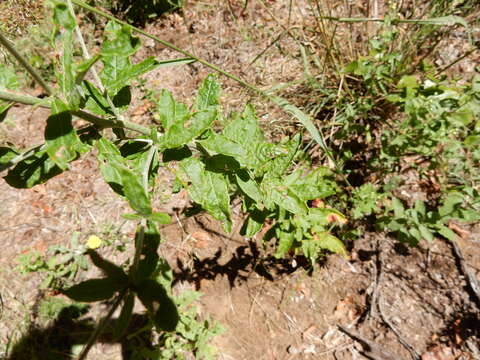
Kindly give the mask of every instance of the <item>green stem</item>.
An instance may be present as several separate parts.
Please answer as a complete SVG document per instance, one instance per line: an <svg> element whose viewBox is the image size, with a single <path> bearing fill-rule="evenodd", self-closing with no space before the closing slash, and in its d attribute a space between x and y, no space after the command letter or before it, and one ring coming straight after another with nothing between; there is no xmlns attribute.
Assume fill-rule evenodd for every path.
<svg viewBox="0 0 480 360"><path fill-rule="evenodd" d="M125 120L111 119L107 119L94 115L82 110L78 110L76 111L70 111L71 114L99 126L103 128L122 128L138 132L145 135L151 135L151 130L147 127ZM39 99L35 97L7 92L0 90L0 100L11 101L18 103L29 105L38 106L46 108L51 108L50 103L44 99Z"/></svg>
<svg viewBox="0 0 480 360"><path fill-rule="evenodd" d="M95 68L95 64L93 64L90 70L95 81L98 87L103 94L108 104L116 118L121 121L125 120L123 116L122 116L120 112L114 104L104 86ZM71 0L67 0L69 11L72 16L75 20L75 31L77 38L82 50L83 55L85 59L90 59L90 55L84 39L80 28L78 24L73 5Z"/></svg>
<svg viewBox="0 0 480 360"><path fill-rule="evenodd" d="M0 44L4 46L17 60L27 71L42 87L48 95L53 95L53 90L49 86L43 79L41 76L28 62L15 48L11 42L0 32Z"/></svg>
<svg viewBox="0 0 480 360"><path fill-rule="evenodd" d="M132 267L133 271L133 274L136 274L137 272L140 259L143 249L145 230L146 224L146 220L142 219L140 224L140 228L138 232L138 236L136 236L135 243L135 251L133 263Z"/></svg>
<svg viewBox="0 0 480 360"><path fill-rule="evenodd" d="M119 294L114 303L110 309L106 317L102 319L98 326L96 327L94 332L91 335L87 343L78 357L77 360L85 360L91 348L95 343L97 339L101 334L107 325L109 321L118 307L122 301L127 292L126 288Z"/></svg>

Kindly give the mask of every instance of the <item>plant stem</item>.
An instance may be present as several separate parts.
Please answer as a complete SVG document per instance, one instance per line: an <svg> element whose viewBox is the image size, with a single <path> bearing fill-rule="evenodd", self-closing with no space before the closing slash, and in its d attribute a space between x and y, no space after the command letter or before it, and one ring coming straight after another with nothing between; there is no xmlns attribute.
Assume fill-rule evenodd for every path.
<svg viewBox="0 0 480 360"><path fill-rule="evenodd" d="M42 87L48 95L52 95L53 91L50 87L44 80L38 72L28 62L15 48L13 44L6 38L4 36L0 30L0 44L4 46L17 60L27 71Z"/></svg>
<svg viewBox="0 0 480 360"><path fill-rule="evenodd" d="M139 230L135 240L135 251L134 258L132 266L133 272L133 274L136 274L138 267L140 259L141 254L143 250L144 237L145 231L146 221L147 220L143 219L141 221Z"/></svg>
<svg viewBox="0 0 480 360"><path fill-rule="evenodd" d="M114 104L111 98L103 85L103 83L100 78L95 68L95 63L90 69L94 80L98 87L105 97L110 108L117 119L123 121L126 119L122 116L120 112ZM73 6L71 0L67 0L67 2L70 13L75 20L75 33L77 37L79 43L82 50L83 55L85 59L90 59L90 55L84 39L80 28L78 24Z"/></svg>
<svg viewBox="0 0 480 360"><path fill-rule="evenodd" d="M135 274L137 271L141 254L143 250L145 228L147 224L145 219L141 219L140 228L135 244L135 251L133 265L132 267ZM157 150L156 146L152 144L149 150L147 160L143 169L142 174L143 185L145 192L148 197L148 179L149 171L153 161L153 159Z"/></svg>
<svg viewBox="0 0 480 360"><path fill-rule="evenodd" d="M0 165L0 172L10 168L15 165L26 159L30 157L38 151L42 150L44 146L44 144L42 144L28 150L16 156L12 159L6 163Z"/></svg>
<svg viewBox="0 0 480 360"><path fill-rule="evenodd" d="M78 360L85 360L91 348L95 343L97 339L101 334L105 328L108 322L120 304L127 292L126 288L119 294L109 311L105 318L103 318L94 331L91 335L87 343L81 352L77 359Z"/></svg>
<svg viewBox="0 0 480 360"><path fill-rule="evenodd" d="M75 111L70 111L71 114L90 122L103 128L122 128L138 132L145 135L150 135L151 131L149 128L136 123L125 120L121 120L113 118L107 119L94 115L82 110ZM2 91L0 89L0 100L11 101L23 104L43 107L46 108L51 108L50 103L44 99L40 99L31 96Z"/></svg>

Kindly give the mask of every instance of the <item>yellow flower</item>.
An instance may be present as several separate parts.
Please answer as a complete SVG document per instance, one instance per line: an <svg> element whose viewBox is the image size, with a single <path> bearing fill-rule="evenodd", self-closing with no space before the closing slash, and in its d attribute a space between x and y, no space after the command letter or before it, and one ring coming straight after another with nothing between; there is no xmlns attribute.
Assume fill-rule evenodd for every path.
<svg viewBox="0 0 480 360"><path fill-rule="evenodd" d="M86 246L90 249L96 249L100 247L102 243L102 239L95 235L91 235L87 240Z"/></svg>

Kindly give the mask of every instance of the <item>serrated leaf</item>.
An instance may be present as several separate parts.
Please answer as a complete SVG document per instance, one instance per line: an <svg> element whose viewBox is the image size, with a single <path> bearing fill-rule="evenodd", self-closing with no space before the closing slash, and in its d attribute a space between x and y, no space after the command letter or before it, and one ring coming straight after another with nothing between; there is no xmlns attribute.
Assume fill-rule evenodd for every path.
<svg viewBox="0 0 480 360"><path fill-rule="evenodd" d="M85 106L84 104L85 109L90 111L96 114L101 116L108 115L112 115L112 112L108 103L108 102L97 87L85 79L82 83L82 87L83 93L85 97Z"/></svg>
<svg viewBox="0 0 480 360"><path fill-rule="evenodd" d="M270 204L272 202L284 209L294 214L305 214L307 211L307 207L305 201L303 201L292 191L279 179L275 178L265 178L261 185L261 189L265 195L265 203L267 207L272 208Z"/></svg>
<svg viewBox="0 0 480 360"><path fill-rule="evenodd" d="M245 194L258 203L261 203L263 200L263 195L258 185L255 180L251 179L249 175L245 170L241 170L236 173L235 176L237 183L239 187Z"/></svg>
<svg viewBox="0 0 480 360"><path fill-rule="evenodd" d="M134 172L123 165L115 162L110 165L117 171L117 172L121 179L121 182L124 194L128 201L132 209L136 211L140 215L144 217L148 217L152 214L152 210L149 199L142 184L141 175Z"/></svg>
<svg viewBox="0 0 480 360"><path fill-rule="evenodd" d="M97 148L99 152L98 158L100 163L100 170L104 179L114 191L123 196L124 196L123 184L122 177L118 169L123 162L123 157L122 157L119 149L112 143L106 139L102 137L97 142ZM114 166L115 163L118 166Z"/></svg>
<svg viewBox="0 0 480 360"><path fill-rule="evenodd" d="M47 125L45 129L46 151L50 158L63 170L68 169L68 163L76 159L80 153L84 152L86 148L84 144L82 144L75 130L72 125L72 117L67 106L57 99L52 102L52 112L50 116L47 120Z"/></svg>
<svg viewBox="0 0 480 360"><path fill-rule="evenodd" d="M291 250L293 245L295 241L295 233L291 232L286 232L279 230L277 232L278 244L276 249L275 256L277 258L282 258Z"/></svg>
<svg viewBox="0 0 480 360"><path fill-rule="evenodd" d="M272 160L267 163L265 167L265 171L269 174L266 176L272 176L279 177L284 175L293 162L293 160L297 153L300 147L301 141L301 134L296 134L292 139L285 144L276 146L276 157L270 157Z"/></svg>
<svg viewBox="0 0 480 360"><path fill-rule="evenodd" d="M296 179L294 183L287 185L292 192L300 199L304 201L315 199L321 199L335 194L337 188L335 182L332 178L332 172L326 168L321 167L312 171L305 176L301 176L300 178Z"/></svg>
<svg viewBox="0 0 480 360"><path fill-rule="evenodd" d="M57 36L61 43L61 48L57 49L60 54L60 75L58 78L62 94L67 98L72 105L78 105L77 94L73 93L75 82L75 69L73 61L74 45L73 31L76 25L76 21L71 14L66 4L62 3L57 3L54 8L54 13L53 20L57 28Z"/></svg>
<svg viewBox="0 0 480 360"><path fill-rule="evenodd" d="M100 56L98 53L89 59L83 61L82 63L77 66L75 80L75 84L77 85L81 85L82 81L83 81L85 76L95 63L100 59Z"/></svg>
<svg viewBox="0 0 480 360"><path fill-rule="evenodd" d="M119 24L114 21L109 21L105 27L104 32L105 38L102 44L101 52L102 56L123 57L127 57L134 54L140 48L140 41L138 37L132 36L130 27Z"/></svg>
<svg viewBox="0 0 480 360"><path fill-rule="evenodd" d="M241 166L253 169L261 169L264 164L270 161L274 155L273 151L275 146L266 142L258 123L253 106L248 105L241 117L237 116L230 122L226 125L221 134L215 134L199 142L205 150L207 150L211 155L216 154L230 156L237 160Z"/></svg>
<svg viewBox="0 0 480 360"><path fill-rule="evenodd" d="M163 64L153 57L149 57L140 63L132 65L129 57L137 51L140 45L139 39L133 36L129 27L120 25L112 21L108 23L105 29L106 38L102 45L101 54L104 67L101 76L102 81L110 96L114 96L120 89L130 85L131 81Z"/></svg>
<svg viewBox="0 0 480 360"><path fill-rule="evenodd" d="M262 228L265 222L267 215L267 211L261 211L257 209L250 211L248 218L245 221L240 231L241 235L250 238L259 232Z"/></svg>
<svg viewBox="0 0 480 360"><path fill-rule="evenodd" d="M63 291L64 294L70 298L75 301L84 302L91 302L107 300L111 298L117 292L121 290L126 287L126 284L119 284L116 280L109 278L100 278L98 279L93 279L87 280L71 287Z"/></svg>
<svg viewBox="0 0 480 360"><path fill-rule="evenodd" d="M103 258L94 250L89 250L88 253L93 264L100 269L101 269L104 274L109 278L116 281L120 284L128 285L128 277L122 268L111 262Z"/></svg>
<svg viewBox="0 0 480 360"><path fill-rule="evenodd" d="M157 103L157 110L159 115L159 119L163 126L166 130L170 128L173 124L178 123L183 123L188 115L189 113L188 109L186 105L175 101L171 93L166 90L162 90L159 100Z"/></svg>
<svg viewBox="0 0 480 360"><path fill-rule="evenodd" d="M164 135L160 140L160 145L162 148L169 149L178 148L186 144L203 133L206 130L210 127L217 117L217 111L213 109L210 109L197 112L172 124L166 131Z"/></svg>
<svg viewBox="0 0 480 360"><path fill-rule="evenodd" d="M116 339L120 339L127 329L130 323L132 317L134 305L135 296L133 292L128 292L124 300L123 306L120 314L115 324L113 337Z"/></svg>
<svg viewBox="0 0 480 360"><path fill-rule="evenodd" d="M129 85L131 80L136 79L141 76L157 68L161 64L153 57L149 57L140 63L136 64L130 64L124 68L121 69L115 77L112 77L112 82L108 83L107 87L111 92L115 92L117 90Z"/></svg>
<svg viewBox="0 0 480 360"><path fill-rule="evenodd" d="M228 189L228 183L223 174L207 171L204 164L196 158L189 158L180 162L180 168L191 183L188 189L189 194L193 201L199 204L215 218L223 223L224 228L227 232L231 232L232 223L229 204L230 200Z"/></svg>
<svg viewBox="0 0 480 360"><path fill-rule="evenodd" d="M204 80L199 88L194 108L198 111L207 109L211 106L218 106L219 104L220 89L220 85L218 84L216 76L210 73Z"/></svg>
<svg viewBox="0 0 480 360"><path fill-rule="evenodd" d="M175 304L168 294L164 287L154 280L152 279L146 279L140 283L136 289L137 294L142 303L148 311L149 314L155 325L159 331L174 331L179 320L178 311Z"/></svg>

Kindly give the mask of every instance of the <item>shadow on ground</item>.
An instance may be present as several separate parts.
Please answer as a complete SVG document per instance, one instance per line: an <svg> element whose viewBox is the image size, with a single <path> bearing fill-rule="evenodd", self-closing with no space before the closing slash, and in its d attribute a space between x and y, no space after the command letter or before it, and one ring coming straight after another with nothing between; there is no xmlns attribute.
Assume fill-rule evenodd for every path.
<svg viewBox="0 0 480 360"><path fill-rule="evenodd" d="M290 274L301 268L305 270L310 270L311 266L305 257L296 257L293 259L278 259L271 255L262 257L256 243L250 241L247 245L243 245L236 248L233 253L230 259L226 261L222 259L223 251L220 247L213 256L200 259L194 255L193 261L193 265L188 265L178 258L174 273L174 284L180 281L186 281L195 284L196 290L200 290L202 280L214 280L218 276L227 276L231 288L247 280L253 272L268 280L273 281L280 276Z"/></svg>
<svg viewBox="0 0 480 360"><path fill-rule="evenodd" d="M62 310L50 326L42 328L32 323L27 333L16 343L12 347L8 357L3 360L70 360L75 358L73 350L76 345L85 345L95 328L95 324L92 318L81 318L88 312L88 308L80 309L76 306L68 306ZM100 343L120 344L122 351L122 360L126 360L137 358L135 354L141 349L153 349L151 342L152 334L150 331L140 331L148 322L147 316L134 314L132 318L131 324L126 334L117 340L113 339L111 334L116 325L116 319L112 319L108 325L106 331L99 339ZM135 337L130 335L135 333Z"/></svg>

